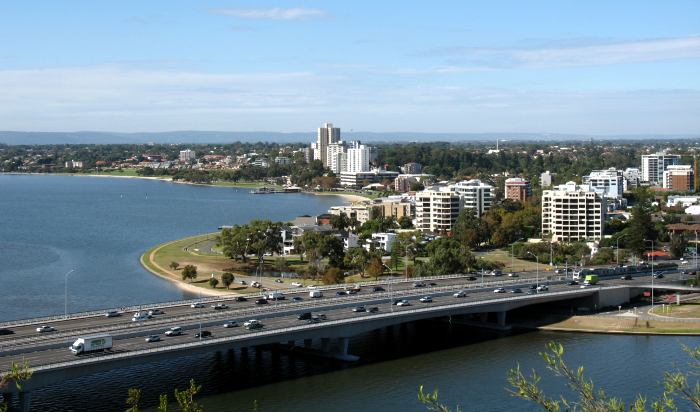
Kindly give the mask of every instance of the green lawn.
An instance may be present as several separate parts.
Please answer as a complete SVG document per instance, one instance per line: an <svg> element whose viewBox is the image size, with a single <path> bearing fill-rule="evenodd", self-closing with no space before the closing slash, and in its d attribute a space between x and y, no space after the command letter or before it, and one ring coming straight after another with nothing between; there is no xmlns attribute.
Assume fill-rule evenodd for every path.
<svg viewBox="0 0 700 412"><path fill-rule="evenodd" d="M510 250L496 249L484 253L482 252L474 252L474 256L478 259L483 256L486 261L495 262L503 264L504 271L511 271L511 262L513 262L514 267L514 271L535 271L537 268L536 262L533 262L516 258L511 260ZM548 263L541 262L539 266L540 271L552 271L553 269L549 267Z"/></svg>

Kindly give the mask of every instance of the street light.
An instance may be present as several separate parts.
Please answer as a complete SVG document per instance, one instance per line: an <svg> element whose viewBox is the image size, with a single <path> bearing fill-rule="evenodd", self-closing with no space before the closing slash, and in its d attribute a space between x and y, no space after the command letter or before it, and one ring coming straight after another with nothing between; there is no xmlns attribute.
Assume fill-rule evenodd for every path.
<svg viewBox="0 0 700 412"><path fill-rule="evenodd" d="M694 267L696 272L698 269L698 264L697 260L698 256L698 233L699 232L695 231L695 254L694 259L695 257L695 262Z"/></svg>
<svg viewBox="0 0 700 412"><path fill-rule="evenodd" d="M67 295L68 297L68 275L75 271L75 269L72 269L66 273L65 276L64 285L65 289L64 294L64 317L67 318L68 310Z"/></svg>
<svg viewBox="0 0 700 412"><path fill-rule="evenodd" d="M480 256L481 262L480 260L481 272L481 286L483 289L484 285L484 256Z"/></svg>
<svg viewBox="0 0 700 412"><path fill-rule="evenodd" d="M539 290L539 261L538 256L529 251L527 253L533 256L536 260L536 291L538 294Z"/></svg>
<svg viewBox="0 0 700 412"><path fill-rule="evenodd" d="M511 244L511 272L515 272L514 267L514 244L521 240L525 239L524 238L520 238L516 240Z"/></svg>
<svg viewBox="0 0 700 412"><path fill-rule="evenodd" d="M623 235L618 237L616 241L616 263L619 268L619 240L624 237L628 235L627 234L623 234Z"/></svg>
<svg viewBox="0 0 700 412"><path fill-rule="evenodd" d="M654 240L650 240L644 239L644 242L651 242L651 272L652 276L651 283L651 307L653 313L654 301L654 279L655 275L654 270Z"/></svg>

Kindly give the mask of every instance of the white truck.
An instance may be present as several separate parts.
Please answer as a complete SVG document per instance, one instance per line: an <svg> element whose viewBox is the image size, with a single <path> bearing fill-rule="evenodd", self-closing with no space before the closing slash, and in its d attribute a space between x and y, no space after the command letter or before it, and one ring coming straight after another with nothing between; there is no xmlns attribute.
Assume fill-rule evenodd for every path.
<svg viewBox="0 0 700 412"><path fill-rule="evenodd" d="M273 292L269 292L266 294L266 298L269 300L284 300L285 298L284 294L281 292L275 291L271 291Z"/></svg>
<svg viewBox="0 0 700 412"><path fill-rule="evenodd" d="M112 336L107 334L100 335L95 335L77 338L75 342L69 348L74 355L79 355L83 353L87 353L109 349L111 349L113 343Z"/></svg>
<svg viewBox="0 0 700 412"><path fill-rule="evenodd" d="M319 298L323 297L323 292L320 290L310 290L309 293L309 297L312 298Z"/></svg>

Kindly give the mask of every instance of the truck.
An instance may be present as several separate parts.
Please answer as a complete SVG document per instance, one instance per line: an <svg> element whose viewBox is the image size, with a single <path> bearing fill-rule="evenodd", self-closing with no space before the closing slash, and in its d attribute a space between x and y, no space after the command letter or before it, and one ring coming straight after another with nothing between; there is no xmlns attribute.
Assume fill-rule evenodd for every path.
<svg viewBox="0 0 700 412"><path fill-rule="evenodd" d="M598 283L599 279L598 275L586 275L584 282L584 285L594 285Z"/></svg>
<svg viewBox="0 0 700 412"><path fill-rule="evenodd" d="M103 334L99 335L95 335L82 337L77 338L75 342L69 348L74 355L80 355L80 354L106 350L112 348L113 342L112 336L108 334Z"/></svg>
<svg viewBox="0 0 700 412"><path fill-rule="evenodd" d="M319 298L323 297L323 292L320 290L310 290L309 293L309 297L312 298Z"/></svg>
<svg viewBox="0 0 700 412"><path fill-rule="evenodd" d="M276 291L271 291L273 292L269 292L266 294L266 298L269 300L281 300L285 299L284 293Z"/></svg>

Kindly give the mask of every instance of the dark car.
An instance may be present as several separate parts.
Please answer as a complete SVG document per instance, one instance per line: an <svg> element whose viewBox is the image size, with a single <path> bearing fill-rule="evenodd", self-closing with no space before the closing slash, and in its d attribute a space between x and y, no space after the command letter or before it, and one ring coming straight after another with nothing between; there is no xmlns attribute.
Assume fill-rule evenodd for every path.
<svg viewBox="0 0 700 412"><path fill-rule="evenodd" d="M474 276L471 276L467 277L467 280L470 281L476 281L477 279L478 278Z"/></svg>
<svg viewBox="0 0 700 412"><path fill-rule="evenodd" d="M354 312L366 312L366 308L363 306L358 306L354 308L351 310Z"/></svg>
<svg viewBox="0 0 700 412"><path fill-rule="evenodd" d="M264 298L260 298L255 301L255 304L261 305L262 304L267 304L268 302L268 300Z"/></svg>
<svg viewBox="0 0 700 412"><path fill-rule="evenodd" d="M394 299L392 303L394 305L396 305L404 299Z"/></svg>
<svg viewBox="0 0 700 412"><path fill-rule="evenodd" d="M531 285L530 285L529 289L531 290L535 290L537 289L537 285L535 284Z"/></svg>
<svg viewBox="0 0 700 412"><path fill-rule="evenodd" d="M658 274L654 274L653 277L657 279L665 278L664 277L664 275L660 273L656 273Z"/></svg>
<svg viewBox="0 0 700 412"><path fill-rule="evenodd" d="M336 294L336 296L346 296L348 293L345 291L337 291Z"/></svg>
<svg viewBox="0 0 700 412"><path fill-rule="evenodd" d="M579 282L575 280L571 280L573 281L568 282L568 285L574 286L575 285L579 285Z"/></svg>
<svg viewBox="0 0 700 412"><path fill-rule="evenodd" d="M7 335L14 334L14 331L13 331L9 329L0 329L0 335Z"/></svg>
<svg viewBox="0 0 700 412"><path fill-rule="evenodd" d="M202 337L202 338L211 336L212 335L210 331L204 330L200 331L202 332L198 332L194 334L195 339L196 338L198 338Z"/></svg>
<svg viewBox="0 0 700 412"><path fill-rule="evenodd" d="M382 287L380 286L376 286L373 288L373 292L383 292L386 290Z"/></svg>
<svg viewBox="0 0 700 412"><path fill-rule="evenodd" d="M248 299L247 298L242 296L239 296L235 298L235 301L238 302L246 302Z"/></svg>
<svg viewBox="0 0 700 412"><path fill-rule="evenodd" d="M623 280L632 280L632 275L628 274L627 274L623 276L621 276L622 281Z"/></svg>
<svg viewBox="0 0 700 412"><path fill-rule="evenodd" d="M307 320L312 318L312 313L310 312L306 312L298 315L297 318L299 320Z"/></svg>
<svg viewBox="0 0 700 412"><path fill-rule="evenodd" d="M516 288L509 290L509 293L522 293L522 290L519 288Z"/></svg>
<svg viewBox="0 0 700 412"><path fill-rule="evenodd" d="M371 307L367 309L367 312L371 313L375 313L379 311L379 308L377 307Z"/></svg>
<svg viewBox="0 0 700 412"><path fill-rule="evenodd" d="M427 285L423 282L415 282L413 285L413 287L418 288L424 287Z"/></svg>
<svg viewBox="0 0 700 412"><path fill-rule="evenodd" d="M297 301L302 301L303 299L303 298L299 296L296 296L292 298L292 301L299 302Z"/></svg>
<svg viewBox="0 0 700 412"><path fill-rule="evenodd" d="M432 287L437 286L437 283L433 282L430 282L429 285L430 286Z"/></svg>

